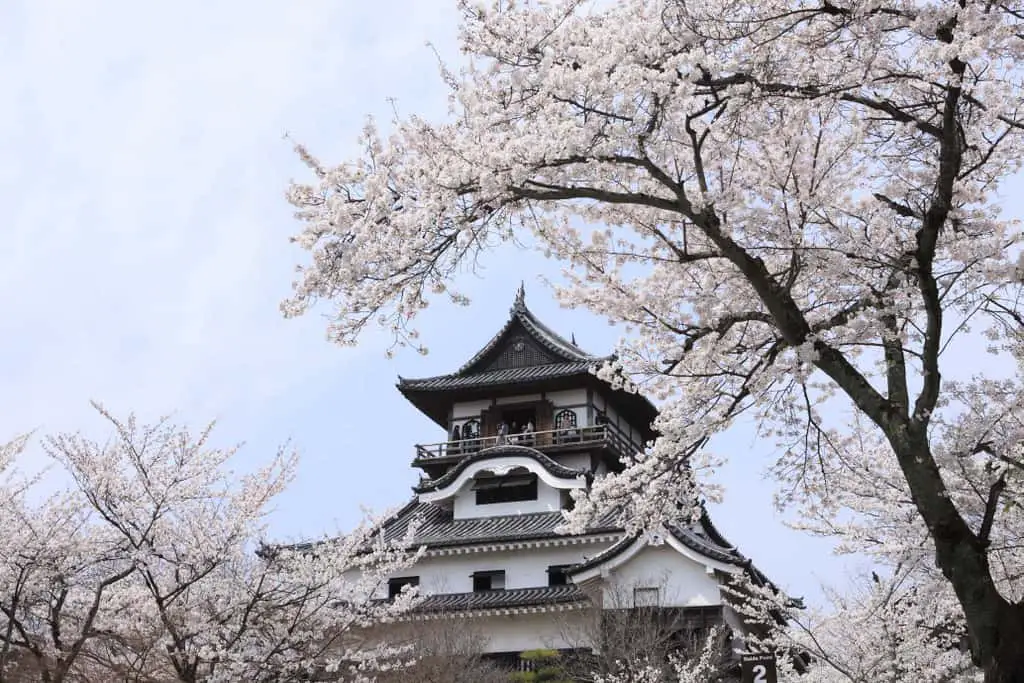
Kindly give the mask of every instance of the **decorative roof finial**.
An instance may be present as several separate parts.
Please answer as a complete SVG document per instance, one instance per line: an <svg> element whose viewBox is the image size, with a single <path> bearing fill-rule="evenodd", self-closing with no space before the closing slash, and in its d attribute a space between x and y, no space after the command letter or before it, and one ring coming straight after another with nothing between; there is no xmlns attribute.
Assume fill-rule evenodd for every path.
<svg viewBox="0 0 1024 683"><path fill-rule="evenodd" d="M525 306L525 284L522 280L520 286L517 292L514 304L515 307L521 307Z"/></svg>
<svg viewBox="0 0 1024 683"><path fill-rule="evenodd" d="M571 342L573 346L577 346L576 338L575 337L574 332L572 332L571 335Z"/></svg>

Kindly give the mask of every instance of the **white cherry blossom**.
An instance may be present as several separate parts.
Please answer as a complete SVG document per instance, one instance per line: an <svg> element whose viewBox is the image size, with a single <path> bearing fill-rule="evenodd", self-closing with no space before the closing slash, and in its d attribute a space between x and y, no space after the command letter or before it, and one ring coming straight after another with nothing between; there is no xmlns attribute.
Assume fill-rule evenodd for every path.
<svg viewBox="0 0 1024 683"><path fill-rule="evenodd" d="M462 64L444 69L452 109L445 122L403 117L385 134L370 121L360 135L362 155L334 166L298 149L316 177L288 191L301 225L294 241L309 254L283 312L297 316L324 298L334 306L328 336L351 345L367 325L382 325L400 344L418 345L414 319L436 297L466 303L452 279L501 244L534 243L566 266L561 301L628 326L615 367L601 372L664 401L657 442L578 503L570 529L612 505L643 527L688 512L707 496L696 460L741 454L704 454L704 442L745 415L757 419L767 443L779 446L783 501L807 512L805 523L875 557L887 569L928 556L963 611L973 660L993 683L1024 680L1024 613L1019 576L1021 516L1020 369L1005 377L977 376L955 358L988 353L1005 363L1021 358L1020 228L1001 212L1000 197L1022 162L1024 15L1013 3L927 0L526 0L460 1Z"/></svg>

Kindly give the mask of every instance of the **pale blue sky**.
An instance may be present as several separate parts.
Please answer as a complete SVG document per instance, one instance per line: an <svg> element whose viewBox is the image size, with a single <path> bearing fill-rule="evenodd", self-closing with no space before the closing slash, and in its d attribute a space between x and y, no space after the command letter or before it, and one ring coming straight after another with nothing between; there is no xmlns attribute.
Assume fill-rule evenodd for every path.
<svg viewBox="0 0 1024 683"><path fill-rule="evenodd" d="M437 308L424 318L422 330L432 355L401 354L394 362L384 359L384 339L369 336L358 350L329 346L319 316L285 322L277 311L300 253L286 242L296 228L282 194L290 177L306 172L281 136L287 131L328 162L350 155L366 112L389 118L391 96L402 111L440 115L447 104L428 39L452 59L456 19L453 0L160 3L24 1L0 3L0 198L5 220L0 231L0 437L37 427L47 430L83 428L102 437L102 426L90 412L87 400L98 397L118 413L134 410L147 419L174 410L191 422L218 417L220 442L247 441L242 457L254 464L290 437L303 453L300 477L273 514L273 532L292 538L348 526L358 517L360 503L378 510L405 502L417 475L408 466L415 442L436 442L444 435L394 390L395 375L424 376L448 372L462 363L504 322L517 285L526 280L529 305L548 323L594 353L610 351L618 332L589 314L558 310L537 277L557 274L552 264L530 254L494 261L471 288L476 303L469 309ZM783 528L770 505L772 485L760 478L771 450L742 428L718 440L719 448L741 455L721 474L727 500L713 512L721 531L793 594L815 596L817 579L842 580L841 562L830 557L827 545Z"/></svg>

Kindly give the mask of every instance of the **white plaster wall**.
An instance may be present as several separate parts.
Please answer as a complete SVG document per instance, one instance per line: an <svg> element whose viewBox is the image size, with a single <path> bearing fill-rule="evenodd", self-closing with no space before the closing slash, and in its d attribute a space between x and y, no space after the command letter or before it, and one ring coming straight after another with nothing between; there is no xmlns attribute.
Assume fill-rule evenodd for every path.
<svg viewBox="0 0 1024 683"><path fill-rule="evenodd" d="M485 652L522 652L528 650L543 648L559 649L585 647L591 644L583 641L586 629L582 627L582 621L585 617L585 610L574 611L482 617L471 620L474 628L487 635L488 641L485 647Z"/></svg>
<svg viewBox="0 0 1024 683"><path fill-rule="evenodd" d="M546 395L547 400L551 401L554 406L561 406L585 404L587 399L587 392L583 387L578 389L573 389L548 392Z"/></svg>
<svg viewBox="0 0 1024 683"><path fill-rule="evenodd" d="M585 453L559 454L554 454L550 456L564 466L576 469L590 470L590 453Z"/></svg>
<svg viewBox="0 0 1024 683"><path fill-rule="evenodd" d="M656 587L661 589L661 606L689 607L719 605L722 601L718 583L714 576L708 574L704 566L682 555L666 544L661 546L648 546L626 562L610 572L604 588L605 606L632 607L633 587ZM621 605L624 600L630 604Z"/></svg>
<svg viewBox="0 0 1024 683"><path fill-rule="evenodd" d="M565 409L572 410L576 415L577 425L582 427L588 425L588 412L586 404L587 398L587 393L585 389L574 389L547 393L547 398L553 403L553 419L560 412Z"/></svg>
<svg viewBox="0 0 1024 683"><path fill-rule="evenodd" d="M576 564L608 547L608 543L587 543L566 546L497 552L479 552L447 556L423 557L412 567L398 573L395 577L420 576L420 594L427 595L441 593L463 593L472 591L472 574L477 571L502 570L506 571L506 589L548 586L547 568L552 565ZM387 597L386 583L377 593L377 597Z"/></svg>
<svg viewBox="0 0 1024 683"><path fill-rule="evenodd" d="M488 399L456 403L453 406L453 419L456 421L463 421L473 418L479 418L482 411L490 407L492 401Z"/></svg>
<svg viewBox="0 0 1024 683"><path fill-rule="evenodd" d="M522 501L477 505L476 500L476 493L472 488L474 481L470 479L466 484L454 497L454 518L463 519L510 515L558 510L561 506L561 498L560 489L553 488L538 478L538 499L531 501Z"/></svg>
<svg viewBox="0 0 1024 683"><path fill-rule="evenodd" d="M541 399L541 394L537 393L533 394L528 394L498 397L495 402L500 405L506 405L520 403L540 401Z"/></svg>
<svg viewBox="0 0 1024 683"><path fill-rule="evenodd" d="M553 405L553 415L555 415L563 409L567 408L572 410L576 413L577 421L577 425L584 426L588 424L588 413L586 404L587 400L587 393L586 389L581 388L579 389L565 390L546 393L546 397Z"/></svg>

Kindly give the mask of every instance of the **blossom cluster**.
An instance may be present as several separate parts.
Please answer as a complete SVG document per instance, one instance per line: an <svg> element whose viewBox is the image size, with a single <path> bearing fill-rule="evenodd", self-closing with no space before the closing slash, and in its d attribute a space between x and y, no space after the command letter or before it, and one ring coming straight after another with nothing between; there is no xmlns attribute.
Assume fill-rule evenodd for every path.
<svg viewBox="0 0 1024 683"><path fill-rule="evenodd" d="M302 546L271 546L265 541L268 506L295 475L296 453L282 447L264 467L239 477L230 470L237 448L216 448L210 443L212 424L195 434L164 419L153 425L139 425L133 416L121 421L99 405L95 406L115 433L103 444L77 434L60 434L43 439L43 448L72 485L47 494L52 484L20 475L17 466L30 441L22 436L0 450L0 526L5 530L0 551L0 665L0 672L37 671L41 680L171 680L193 683L308 680L310 676L334 672L340 680L371 680L376 666L400 663L404 652L367 637L369 629L408 610L417 598L409 592L389 602L376 599L383 581L415 560L404 539L384 544L372 519L345 535Z"/></svg>

